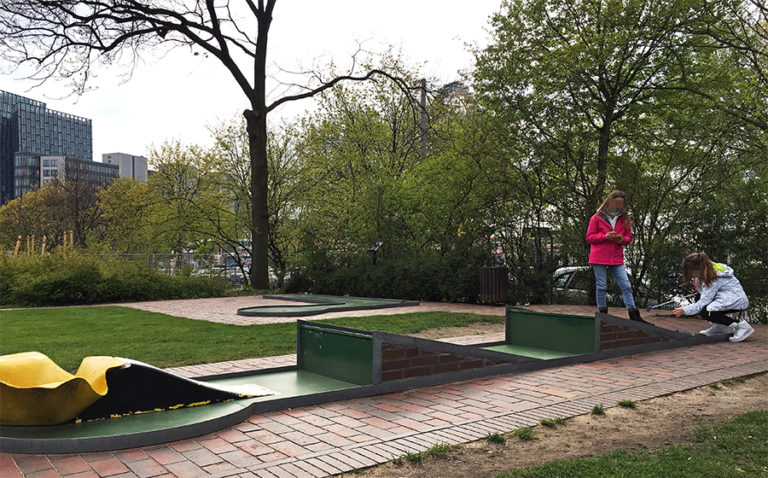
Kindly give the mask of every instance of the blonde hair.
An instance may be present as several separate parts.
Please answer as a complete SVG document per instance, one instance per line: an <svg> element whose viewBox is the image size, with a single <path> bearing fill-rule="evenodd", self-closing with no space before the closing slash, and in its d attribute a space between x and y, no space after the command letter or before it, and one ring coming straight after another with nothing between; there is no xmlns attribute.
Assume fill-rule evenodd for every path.
<svg viewBox="0 0 768 478"><path fill-rule="evenodd" d="M600 206L596 212L596 214L605 213L604 209L607 205L608 202L612 199L621 199L626 200L626 195L623 191L619 190L613 190L603 202ZM630 219L626 209L622 216L622 221L625 226L630 226Z"/></svg>
<svg viewBox="0 0 768 478"><path fill-rule="evenodd" d="M699 278L705 287L710 287L713 282L717 279L717 274L714 269L714 265L705 252L688 254L683 261L683 283L686 284L693 278Z"/></svg>

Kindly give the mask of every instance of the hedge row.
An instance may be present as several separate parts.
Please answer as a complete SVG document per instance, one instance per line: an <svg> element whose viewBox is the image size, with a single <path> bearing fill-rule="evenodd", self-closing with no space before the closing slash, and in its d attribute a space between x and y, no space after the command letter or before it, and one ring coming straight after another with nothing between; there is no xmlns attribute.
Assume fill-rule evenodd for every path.
<svg viewBox="0 0 768 478"><path fill-rule="evenodd" d="M488 254L479 250L441 254L434 252L415 255L380 255L375 265L370 254L352 255L338 259L328 254L316 253L306 264L291 271L291 276L286 285L286 292L308 292L321 294L344 295L363 297L379 297L450 302L475 302L479 291L479 271L488 260Z"/></svg>
<svg viewBox="0 0 768 478"><path fill-rule="evenodd" d="M0 305L36 306L69 305L132 301L210 297L226 295L231 288L223 279L196 277L170 276L160 273L143 263L125 261L117 258L104 260L91 257L71 251L65 254L58 253L44 256L23 256L16 259L0 255Z"/></svg>

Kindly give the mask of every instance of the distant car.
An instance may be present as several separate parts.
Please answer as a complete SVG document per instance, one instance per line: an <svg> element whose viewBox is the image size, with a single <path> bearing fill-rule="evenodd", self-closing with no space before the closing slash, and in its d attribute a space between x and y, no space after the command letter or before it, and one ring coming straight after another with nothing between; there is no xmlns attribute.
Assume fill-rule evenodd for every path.
<svg viewBox="0 0 768 478"><path fill-rule="evenodd" d="M244 285L247 281L245 276L240 269L236 269L228 272L226 278L231 284L236 286L240 285Z"/></svg>
<svg viewBox="0 0 768 478"><path fill-rule="evenodd" d="M591 266L572 266L558 268L553 274L553 291L555 295L562 295L573 298L587 299L590 288L592 271ZM592 295L595 292L591 291Z"/></svg>
<svg viewBox="0 0 768 478"><path fill-rule="evenodd" d="M592 282L594 274L592 267L588 266L574 266L558 268L553 274L553 294L571 300L580 301L584 303L593 303L595 296L594 283ZM662 310L670 310L692 303L692 296L674 295L665 302L655 298L643 298L643 304ZM609 275L607 298L609 304L621 302L621 293L616 282ZM638 301L639 297L635 292L635 300Z"/></svg>
<svg viewBox="0 0 768 478"><path fill-rule="evenodd" d="M558 268L553 274L553 294L579 303L592 303L595 297L595 293L593 280L594 274L592 267L588 266L571 266ZM617 286L613 280L609 280L607 298L609 304L614 302L615 297L621 296Z"/></svg>

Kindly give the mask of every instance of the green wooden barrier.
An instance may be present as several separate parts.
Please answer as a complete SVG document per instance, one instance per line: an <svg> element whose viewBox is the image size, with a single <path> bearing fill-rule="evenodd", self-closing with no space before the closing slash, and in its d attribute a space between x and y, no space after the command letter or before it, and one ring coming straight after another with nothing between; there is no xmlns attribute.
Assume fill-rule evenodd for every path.
<svg viewBox="0 0 768 478"><path fill-rule="evenodd" d="M336 379L360 385L369 385L373 383L373 351L372 336L349 331L298 323L299 362L301 369Z"/></svg>
<svg viewBox="0 0 768 478"><path fill-rule="evenodd" d="M571 354L593 353L595 349L595 324L594 317L586 316L535 312L517 309L508 307L506 311L506 342L511 345L516 345L565 352Z"/></svg>

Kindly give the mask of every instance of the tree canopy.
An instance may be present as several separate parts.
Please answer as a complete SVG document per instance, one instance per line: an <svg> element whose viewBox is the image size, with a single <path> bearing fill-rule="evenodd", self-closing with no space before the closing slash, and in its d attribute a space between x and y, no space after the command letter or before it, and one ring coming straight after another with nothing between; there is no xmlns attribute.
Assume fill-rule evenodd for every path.
<svg viewBox="0 0 768 478"><path fill-rule="evenodd" d="M727 184L736 185L746 172L764 169L766 129L760 127L760 112L765 111L765 83L760 80L760 71L741 48L729 48L710 32L736 29L745 19L734 15L751 5L743 3L678 0L650 1L510 0L492 20L494 38L490 45L477 53L477 66L474 76L478 99L499 139L494 153L507 177L521 189L531 191L530 202L536 204L544 221L560 231L563 259L585 263L587 247L583 238L588 220L610 189L626 190L636 236L635 245L628 249L628 260L636 286L675 267L681 248L702 248L690 240L694 230L681 229L679 215L690 213L707 194L718 196ZM679 251L669 256L671 238ZM758 38L751 34L748 41L757 42Z"/></svg>

